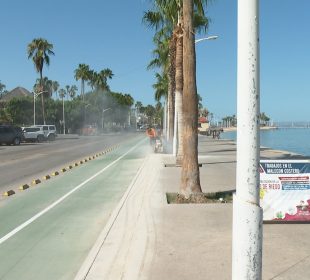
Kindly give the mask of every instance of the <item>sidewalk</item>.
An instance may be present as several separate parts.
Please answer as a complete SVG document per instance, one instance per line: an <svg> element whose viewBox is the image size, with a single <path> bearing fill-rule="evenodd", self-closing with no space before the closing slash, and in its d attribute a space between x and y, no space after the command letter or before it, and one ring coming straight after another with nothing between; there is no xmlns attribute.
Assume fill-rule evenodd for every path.
<svg viewBox="0 0 310 280"><path fill-rule="evenodd" d="M178 192L181 168L177 167L164 167L164 163L172 163L174 158L170 155L151 154L146 159L135 179L116 209L75 279L100 280L98 279L111 280L125 279L131 280L142 279L159 280L205 279L218 280L231 279L232 208L232 204L208 204L168 205L166 201L166 192ZM310 243L308 224L280 225L273 225L269 224L264 226L263 269L263 279L287 280L292 279L306 280L310 279ZM204 192L222 191L235 189L236 146L234 142L223 140L215 140L205 137L199 137L199 162L203 164L200 169L201 185ZM292 157L284 153L267 149L263 149L261 156L271 158Z"/></svg>

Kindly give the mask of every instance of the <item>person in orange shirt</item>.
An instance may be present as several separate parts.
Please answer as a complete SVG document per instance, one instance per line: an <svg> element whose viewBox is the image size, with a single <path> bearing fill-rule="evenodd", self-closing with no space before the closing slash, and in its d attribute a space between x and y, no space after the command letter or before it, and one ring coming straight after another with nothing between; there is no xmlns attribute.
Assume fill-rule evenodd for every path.
<svg viewBox="0 0 310 280"><path fill-rule="evenodd" d="M147 129L146 132L147 136L150 138L150 144L153 145L157 136L156 131L153 127L151 127Z"/></svg>

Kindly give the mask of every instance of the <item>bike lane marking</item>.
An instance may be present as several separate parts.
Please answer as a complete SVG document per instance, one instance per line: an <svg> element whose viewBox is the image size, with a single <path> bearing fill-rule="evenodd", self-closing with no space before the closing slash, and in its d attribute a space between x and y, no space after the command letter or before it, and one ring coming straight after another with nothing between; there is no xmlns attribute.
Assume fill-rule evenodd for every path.
<svg viewBox="0 0 310 280"><path fill-rule="evenodd" d="M40 217L52 209L59 204L68 197L92 180L122 159L123 158L135 149L143 142L146 140L144 139L140 141L130 149L122 155L112 162L96 173L84 181L67 193L50 205L29 219L11 231L1 238L0 239L0 245L12 237L20 231L35 221Z"/></svg>

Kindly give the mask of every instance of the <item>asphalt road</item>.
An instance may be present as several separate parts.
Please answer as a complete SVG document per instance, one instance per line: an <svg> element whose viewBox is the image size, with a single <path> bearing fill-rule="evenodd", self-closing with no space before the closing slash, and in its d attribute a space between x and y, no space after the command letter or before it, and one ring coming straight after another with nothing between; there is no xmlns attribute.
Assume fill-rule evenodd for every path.
<svg viewBox="0 0 310 280"><path fill-rule="evenodd" d="M93 154L102 151L108 147L121 143L125 139L129 139L138 135L135 133L129 133L124 136L120 134L96 136L75 136L64 138L61 134L55 142L31 143L23 143L19 146L0 146L0 195L11 189L15 189L22 184L28 184L36 177L42 177L58 168L61 168L74 161Z"/></svg>
<svg viewBox="0 0 310 280"><path fill-rule="evenodd" d="M145 137L141 135L133 138L128 137L116 148L106 154L77 167L61 175L22 192L20 195L16 195L0 201L0 280L8 280L37 280L56 279L60 280L73 279L115 207L128 187L130 186L150 149ZM65 144L68 149L71 144Z"/></svg>

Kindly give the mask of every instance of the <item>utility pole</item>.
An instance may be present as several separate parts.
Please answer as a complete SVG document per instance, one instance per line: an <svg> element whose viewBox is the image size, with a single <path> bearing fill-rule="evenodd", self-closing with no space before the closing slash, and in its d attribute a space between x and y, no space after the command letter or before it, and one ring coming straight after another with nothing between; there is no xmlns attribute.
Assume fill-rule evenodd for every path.
<svg viewBox="0 0 310 280"><path fill-rule="evenodd" d="M233 245L232 280L261 280L262 276L262 210L259 205L259 187L260 183L259 172L259 151L260 146L259 135L260 89L259 58L259 0L238 0L238 43L237 96L237 114L238 118L237 133L237 162L236 191L233 202Z"/></svg>

